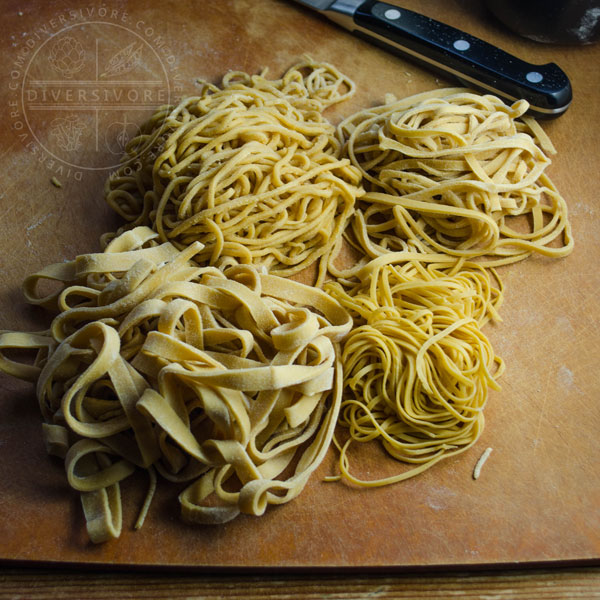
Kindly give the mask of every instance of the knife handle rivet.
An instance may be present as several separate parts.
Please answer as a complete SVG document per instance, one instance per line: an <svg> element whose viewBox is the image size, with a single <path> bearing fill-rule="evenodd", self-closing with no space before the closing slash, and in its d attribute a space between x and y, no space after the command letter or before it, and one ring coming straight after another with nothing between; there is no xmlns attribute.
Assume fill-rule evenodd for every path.
<svg viewBox="0 0 600 600"><path fill-rule="evenodd" d="M466 40L462 39L458 39L460 40L456 40L453 44L453 47L457 50L461 51L465 51L469 49L470 47L470 43Z"/></svg>
<svg viewBox="0 0 600 600"><path fill-rule="evenodd" d="M384 16L386 19L391 20L395 20L399 19L401 15L400 11L399 11L395 9L389 9L385 11Z"/></svg>
<svg viewBox="0 0 600 600"><path fill-rule="evenodd" d="M531 71L526 74L526 78L528 82L534 83L538 83L542 81L544 76L540 73L536 71Z"/></svg>

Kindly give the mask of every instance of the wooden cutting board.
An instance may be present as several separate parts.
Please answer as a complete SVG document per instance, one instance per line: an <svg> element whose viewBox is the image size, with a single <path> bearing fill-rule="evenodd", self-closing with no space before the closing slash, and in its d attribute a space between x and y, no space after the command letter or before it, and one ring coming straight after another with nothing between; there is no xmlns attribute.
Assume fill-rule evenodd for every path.
<svg viewBox="0 0 600 600"><path fill-rule="evenodd" d="M575 100L565 116L543 125L559 151L549 173L568 201L576 243L574 253L562 260L535 258L502 270L506 291L502 324L487 327L487 334L507 364L501 391L490 394L484 434L473 450L439 464L417 478L383 489L363 490L340 483L323 483L322 478L336 470L333 450L299 498L258 518L243 516L224 526L187 528L178 519L177 490L163 484L142 531L131 529L144 487L143 477L124 484L124 530L120 540L94 547L87 540L78 497L67 488L61 463L46 456L40 436L40 418L32 385L0 376L0 560L176 567L414 567L515 565L598 561L600 557L600 483L598 465L600 442L600 351L598 346L600 233L599 217L600 47L549 47L518 38L495 23L479 4L465 0L405 0L405 6L464 29L535 63L557 61L572 79ZM361 41L309 11L282 0L247 0L81 3L78 9L63 1L14 0L4 3L0 74L0 107L4 124L0 132L0 267L4 284L0 293L0 329L33 329L46 327L43 313L24 304L18 288L26 275L45 265L99 249L98 237L119 223L103 202L103 183L118 158L119 144L151 112L152 106L194 92L197 76L216 82L229 68L255 73L268 66L274 78L308 52L314 59L332 62L357 82L356 97L329 114L335 120L365 106L381 103L387 91L400 97L453 84ZM73 82L108 79L137 60L138 79L129 81L128 97L94 99L89 88ZM356 454L356 467L366 478L397 469L376 446ZM494 449L477 482L472 477L474 464L487 446ZM39 80L55 76L58 96L44 98ZM78 120L72 117L77 100L66 96L67 89L80 94ZM80 45L94 60L90 65L81 58ZM53 176L62 183L61 189L50 183ZM61 47L50 48L51 41L62 41Z"/></svg>

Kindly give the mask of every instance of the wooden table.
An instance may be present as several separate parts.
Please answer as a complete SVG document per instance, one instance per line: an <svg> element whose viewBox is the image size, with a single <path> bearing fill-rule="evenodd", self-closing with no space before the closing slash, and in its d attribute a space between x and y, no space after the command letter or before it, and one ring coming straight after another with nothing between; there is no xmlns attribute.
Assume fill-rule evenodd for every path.
<svg viewBox="0 0 600 600"><path fill-rule="evenodd" d="M527 387L527 398L540 416L519 415L537 427L527 455L514 462L515 486L535 503L536 489L523 490L538 480L529 468L549 468L556 482L587 485L582 506L574 506L572 495L565 498L586 548L568 544L564 560L545 547L544 532L551 543L560 544L560 528L551 531L555 513L541 514L534 533L541 538L522 542L515 547L526 560L501 552L499 540L487 539L482 558L472 556L465 561L423 552L421 559L398 553L396 565L381 560L374 543L366 568L351 553L346 563L331 552L322 564L305 570L307 561L286 557L288 570L275 570L275 561L264 554L261 565L246 564L241 572L207 568L199 573L187 564L167 568L128 564L126 552L116 555L115 563L75 564L72 553L61 563L35 563L35 546L28 531L27 550L0 570L0 598L192 598L207 597L392 598L600 598L597 442L584 439L587 464L554 469L560 448L544 446L544 433L555 440L547 414L560 405L547 397L552 374L520 372L517 363L504 387L507 397L515 397ZM196 17L177 2L130 2L107 9L99 26L117 31L119 18L125 21L124 34L134 29L171 69L168 75L175 92L194 74L216 80L228 68L255 71L268 64L274 77L306 51L355 71L360 89L353 106L380 101L385 92L403 90L405 95L447 84L413 65L352 39L339 28L306 11L279 0L206 2ZM589 412L582 403L575 407L592 422L598 419L595 347L590 343L597 331L595 295L598 239L596 226L599 155L600 109L596 100L600 89L600 46L548 48L517 37L492 20L481 4L467 0L441 1L406 0L406 5L483 37L537 64L554 60L566 69L574 84L575 102L564 117L547 128L560 153L551 173L574 210L577 250L571 262L571 280L584 281L587 289L567 301L541 283L535 298L561 302L589 317L588 333L578 370L570 363L559 373L574 389L583 381ZM5 216L4 242L11 244L3 251L0 265L7 289L1 299L4 312L19 326L27 326L32 315L20 308L16 286L32 268L84 251L111 219L99 192L89 198L99 217L90 219L87 206L66 207L65 197L101 189L105 174L87 171L83 181L77 180L77 166L61 169L62 190L49 184L57 170L42 162L18 131L23 126L13 92L6 89L1 111L12 127L3 133L1 196L4 204L18 197L22 202L2 205ZM1 68L0 80L20 86L26 62L14 62L31 39L31 54L53 30L62 31L70 22L60 23L61 15L79 22L99 17L60 1L41 7L32 0L11 3L2 49L9 58ZM542 266L532 266L511 276L512 311L503 315L509 325L494 340L503 352L514 352L513 365L526 356L513 348L509 332L510 325L522 328L526 338L541 324L527 321L517 308L527 302L527 292L512 285L523 281ZM518 425L506 418L506 403L492 404L489 431L501 454L501 432L493 422L504 424L508 438L520 434ZM455 480L466 481L478 454L469 461L459 460L414 484L418 488L451 471ZM370 88L364 85L370 70L394 90ZM13 543L6 531L10 513L1 513L0 533L6 546ZM560 267L554 262L546 286L561 280ZM578 443L576 424L565 420L568 439ZM159 38L160 31L176 51L175 64ZM279 29L271 13L271 7L287 17ZM84 233L64 234L79 222L85 221ZM502 473L502 462L490 462L485 471ZM70 514L55 516L72 526L76 519ZM512 519L510 533L516 535L522 521ZM49 198L59 208L51 214L44 206ZM294 20L296 16L309 33L298 33ZM533 348L534 360L542 361L543 348ZM497 491L499 479L480 482ZM24 398L24 386L7 388ZM153 521L144 542L151 548ZM330 55L313 47L319 39ZM389 81L382 77L388 67L395 76ZM56 493L54 509L65 499ZM502 528L501 514L494 525ZM305 540L301 551L311 548ZM434 506L427 514L435 518ZM268 37L261 28L270 27ZM359 47L359 55L348 54ZM33 131L41 123L31 122Z"/></svg>
<svg viewBox="0 0 600 600"><path fill-rule="evenodd" d="M500 571L391 574L322 574L311 573L304 575L262 574L173 574L106 572L91 572L20 569L0 570L0 600L45 600L49 598L64 600L103 599L152 599L159 600L239 598L246 600L277 599L320 600L324 598L335 598L341 600L376 599L380 600L404 598L408 600L462 598L469 600L554 600L579 599L592 600L600 597L600 567L578 567L547 570L518 570Z"/></svg>

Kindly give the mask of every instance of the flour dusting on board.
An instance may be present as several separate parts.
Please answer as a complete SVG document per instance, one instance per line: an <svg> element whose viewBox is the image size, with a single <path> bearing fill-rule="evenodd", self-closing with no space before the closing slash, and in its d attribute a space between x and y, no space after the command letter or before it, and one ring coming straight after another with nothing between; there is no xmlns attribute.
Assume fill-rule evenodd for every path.
<svg viewBox="0 0 600 600"><path fill-rule="evenodd" d="M559 384L565 388L570 389L573 385L574 381L574 377L573 373L569 368L562 364L558 371L558 376Z"/></svg>
<svg viewBox="0 0 600 600"><path fill-rule="evenodd" d="M52 213L48 213L40 218L34 223L28 226L26 229L27 232L31 231L36 228L43 224L46 220L52 216Z"/></svg>
<svg viewBox="0 0 600 600"><path fill-rule="evenodd" d="M432 509L436 511L443 510L448 508L448 501L456 496L456 492L448 487L442 486L437 486L431 490L427 496L427 505Z"/></svg>

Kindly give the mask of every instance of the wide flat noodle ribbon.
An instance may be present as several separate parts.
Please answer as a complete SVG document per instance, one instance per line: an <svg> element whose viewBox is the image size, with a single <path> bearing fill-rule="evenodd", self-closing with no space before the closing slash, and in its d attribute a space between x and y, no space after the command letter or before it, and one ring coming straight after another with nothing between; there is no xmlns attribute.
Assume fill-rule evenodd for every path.
<svg viewBox="0 0 600 600"><path fill-rule="evenodd" d="M351 329L352 318L333 298L319 289L264 273L249 265L228 267L224 271L197 265L193 260L203 247L198 241L180 252L169 244L157 244L155 232L140 226L114 239L104 253L78 256L66 269L49 267L27 279L25 289L30 300L59 310L48 333L0 333L0 369L36 383L48 452L64 457L68 481L81 495L90 539L98 543L118 536L122 525L119 483L138 467L149 470L152 494L155 470L169 480L190 483L180 497L183 518L191 522L220 523L241 513L261 515L269 504L285 503L298 495L330 446L341 402L342 376L338 345ZM37 357L32 365L8 359L3 353L15 349L36 351ZM60 283L61 291L43 296L37 292L37 283L48 276ZM151 497L147 497L138 524L142 522Z"/></svg>

